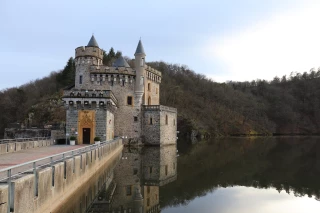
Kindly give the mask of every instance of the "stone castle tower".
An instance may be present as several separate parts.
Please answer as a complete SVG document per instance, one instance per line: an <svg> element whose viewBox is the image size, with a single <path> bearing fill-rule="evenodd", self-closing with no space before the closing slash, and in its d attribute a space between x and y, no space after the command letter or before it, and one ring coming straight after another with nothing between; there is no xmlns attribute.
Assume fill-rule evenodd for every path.
<svg viewBox="0 0 320 213"><path fill-rule="evenodd" d="M174 108L161 106L159 98L161 78L161 73L145 64L146 55L141 40L139 42L135 54L135 68L130 67L126 60L121 55L111 67L103 65L103 50L99 46L93 35L86 47L81 46L75 49L76 76L74 85L64 90L63 100L65 101L67 120L66 130L68 134L76 136L78 144L89 144L94 143L94 137L100 137L102 141L110 140L117 136L141 140L146 144L153 145L162 145L176 142L176 130L177 110Z"/></svg>

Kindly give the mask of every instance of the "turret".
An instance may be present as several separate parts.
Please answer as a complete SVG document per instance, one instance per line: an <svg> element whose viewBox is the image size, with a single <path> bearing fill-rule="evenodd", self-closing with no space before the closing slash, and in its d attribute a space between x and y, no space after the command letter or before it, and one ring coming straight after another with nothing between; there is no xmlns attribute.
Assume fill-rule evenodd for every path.
<svg viewBox="0 0 320 213"><path fill-rule="evenodd" d="M136 98L138 98L139 105L143 104L142 103L142 98L144 91L144 80L145 62L145 58L146 54L145 54L143 46L141 41L140 39L135 53L135 63L136 75L135 92Z"/></svg>
<svg viewBox="0 0 320 213"><path fill-rule="evenodd" d="M98 44L94 36L93 34L90 40L87 45L88 46L81 46L75 49L75 57L76 71L75 86L78 90L85 86L86 83L90 82L90 76L85 74L91 65L95 65L97 66L102 65L103 57L103 50L99 48Z"/></svg>

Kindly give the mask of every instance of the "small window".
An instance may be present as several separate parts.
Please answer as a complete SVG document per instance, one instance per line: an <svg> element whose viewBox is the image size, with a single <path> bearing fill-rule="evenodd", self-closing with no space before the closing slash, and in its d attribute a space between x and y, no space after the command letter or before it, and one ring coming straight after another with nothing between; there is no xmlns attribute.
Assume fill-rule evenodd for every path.
<svg viewBox="0 0 320 213"><path fill-rule="evenodd" d="M149 174L152 174L152 166L150 166L149 169Z"/></svg>
<svg viewBox="0 0 320 213"><path fill-rule="evenodd" d="M177 125L176 124L176 120L174 118L173 120L173 126Z"/></svg>
<svg viewBox="0 0 320 213"><path fill-rule="evenodd" d="M131 186L129 185L130 186L126 186L126 195L128 196L132 194L131 190Z"/></svg>
<svg viewBox="0 0 320 213"><path fill-rule="evenodd" d="M79 84L82 84L83 76L81 74L79 77Z"/></svg>
<svg viewBox="0 0 320 213"><path fill-rule="evenodd" d="M175 171L176 167L176 164L174 162L173 164L173 168Z"/></svg>
<svg viewBox="0 0 320 213"><path fill-rule="evenodd" d="M152 125L153 123L152 116L149 121L149 124Z"/></svg>
<svg viewBox="0 0 320 213"><path fill-rule="evenodd" d="M158 94L158 88L156 88L156 94Z"/></svg>
<svg viewBox="0 0 320 213"><path fill-rule="evenodd" d="M132 96L128 96L127 99L127 105L132 105Z"/></svg>
<svg viewBox="0 0 320 213"><path fill-rule="evenodd" d="M150 204L150 198L147 198L147 205L149 208Z"/></svg>
<svg viewBox="0 0 320 213"><path fill-rule="evenodd" d="M165 122L166 125L168 125L168 115L166 115Z"/></svg>
<svg viewBox="0 0 320 213"><path fill-rule="evenodd" d="M147 186L147 192L149 195L150 191L150 186Z"/></svg>
<svg viewBox="0 0 320 213"><path fill-rule="evenodd" d="M168 173L168 165L165 165L165 174L167 177Z"/></svg>
<svg viewBox="0 0 320 213"><path fill-rule="evenodd" d="M134 116L134 122L137 122L138 121L138 117L136 116Z"/></svg>
<svg viewBox="0 0 320 213"><path fill-rule="evenodd" d="M140 66L144 66L144 58L142 58L140 64L141 62Z"/></svg>
<svg viewBox="0 0 320 213"><path fill-rule="evenodd" d="M148 91L151 91L151 85L152 84L148 83Z"/></svg>
<svg viewBox="0 0 320 213"><path fill-rule="evenodd" d="M138 171L139 170L135 168L133 171L133 174L136 175L137 175Z"/></svg>
<svg viewBox="0 0 320 213"><path fill-rule="evenodd" d="M125 80L122 80L122 86L125 86Z"/></svg>

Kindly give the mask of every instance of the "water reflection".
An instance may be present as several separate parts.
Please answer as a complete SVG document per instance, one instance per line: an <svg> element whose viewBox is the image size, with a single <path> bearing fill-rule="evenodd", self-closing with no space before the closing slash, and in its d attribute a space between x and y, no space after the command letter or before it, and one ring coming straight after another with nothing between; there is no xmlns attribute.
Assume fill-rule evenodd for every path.
<svg viewBox="0 0 320 213"><path fill-rule="evenodd" d="M269 211L264 210L258 212L279 212L279 206L289 209L293 206L291 201L294 198L300 201L308 199L308 202L300 202L301 207L299 211L295 210L294 212L318 212L315 210L309 210L310 202L317 205L318 211L320 210L320 203L317 201L320 197L320 184L319 180L320 174L320 137L283 137L279 138L258 138L254 139L242 138L232 138L216 140L206 143L199 143L195 145L189 150L178 158L179 172L177 181L173 184L168 184L160 189L161 206L164 212L192 212L185 209L200 209L204 212L212 212L213 210L219 212L251 212L251 207L258 202L261 209L266 205L270 206ZM230 208L236 203L245 204L246 208L242 211L236 208ZM235 193L228 189L237 189L239 196L234 196L230 200L226 199ZM205 206L211 206L211 210L204 210ZM270 194L270 200L266 199L266 194ZM281 200L281 203L275 202L273 200ZM249 190L253 188L257 189L255 191ZM253 193L245 193L249 191ZM214 200L210 199L214 196ZM259 210L258 206L255 210ZM215 202L218 200L222 202Z"/></svg>
<svg viewBox="0 0 320 213"><path fill-rule="evenodd" d="M167 184L177 179L177 160L176 145L169 145L171 146L157 147L150 147L136 148L128 147L124 148L121 160L115 169L113 182L111 183L103 189L93 203L89 211L90 212L108 212L135 213L160 212L159 199L159 187Z"/></svg>
<svg viewBox="0 0 320 213"><path fill-rule="evenodd" d="M234 138L218 139L208 142L199 142L188 147L181 147L184 143L180 143L179 153L180 155L177 159L176 146L135 148L125 148L120 162L114 171L113 181L101 191L89 212L122 212L142 212L182 213L189 212L226 212L230 213L241 212L261 212L265 213L284 212L320 212L320 206L320 150L320 137L271 137L269 138Z"/></svg>

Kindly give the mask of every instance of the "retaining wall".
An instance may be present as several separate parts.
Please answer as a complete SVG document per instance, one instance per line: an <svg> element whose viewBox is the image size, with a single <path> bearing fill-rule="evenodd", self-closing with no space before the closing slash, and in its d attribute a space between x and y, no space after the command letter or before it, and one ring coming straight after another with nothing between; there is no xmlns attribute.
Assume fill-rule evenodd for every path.
<svg viewBox="0 0 320 213"><path fill-rule="evenodd" d="M68 159L43 169L37 171L36 177L32 174L26 175L18 179L12 181L12 190L13 206L12 212L17 213L38 213L49 212L53 213L72 212L77 212L81 213L85 211L99 189L99 185L103 185L103 181L110 173L110 169L107 174L106 168L114 165L115 160L121 156L122 146L122 140L118 139L117 141L98 147L94 150ZM7 212L8 202L8 185L0 185L0 203L5 203L0 206L0 212ZM89 183L94 180L97 181L97 185L92 187Z"/></svg>
<svg viewBox="0 0 320 213"><path fill-rule="evenodd" d="M25 150L33 148L41 147L50 146L54 144L53 140L49 139L49 140L29 141L21 142L14 142L10 143L0 144L0 155L3 154L15 152L22 150Z"/></svg>

